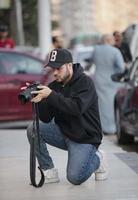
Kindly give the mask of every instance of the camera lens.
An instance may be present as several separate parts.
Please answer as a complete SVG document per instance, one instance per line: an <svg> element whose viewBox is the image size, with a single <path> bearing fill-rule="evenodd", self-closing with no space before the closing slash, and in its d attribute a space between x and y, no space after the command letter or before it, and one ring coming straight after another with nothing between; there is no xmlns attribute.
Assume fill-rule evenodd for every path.
<svg viewBox="0 0 138 200"><path fill-rule="evenodd" d="M30 100L30 96L27 95L23 93L21 93L18 95L18 99L19 99L21 103L25 104L26 103Z"/></svg>
<svg viewBox="0 0 138 200"><path fill-rule="evenodd" d="M32 96L31 92L36 90L40 90L36 87L40 84L36 83L32 83L34 84L29 85L25 90L21 92L18 96L19 101L24 104L30 101L32 97ZM34 94L33 96L35 96Z"/></svg>

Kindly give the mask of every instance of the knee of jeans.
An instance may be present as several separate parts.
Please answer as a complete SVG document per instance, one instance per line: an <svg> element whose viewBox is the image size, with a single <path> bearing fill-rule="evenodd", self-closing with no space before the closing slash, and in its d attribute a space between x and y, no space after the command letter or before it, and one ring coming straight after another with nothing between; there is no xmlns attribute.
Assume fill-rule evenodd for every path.
<svg viewBox="0 0 138 200"><path fill-rule="evenodd" d="M70 172L68 172L67 175L67 180L74 185L81 185L79 184L83 183L83 181L80 177L78 173Z"/></svg>

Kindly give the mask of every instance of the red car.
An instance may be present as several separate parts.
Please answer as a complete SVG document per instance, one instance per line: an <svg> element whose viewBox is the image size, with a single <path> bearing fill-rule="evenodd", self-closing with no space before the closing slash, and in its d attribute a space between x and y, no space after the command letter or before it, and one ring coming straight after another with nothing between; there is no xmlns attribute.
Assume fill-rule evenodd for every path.
<svg viewBox="0 0 138 200"><path fill-rule="evenodd" d="M117 80L125 83L125 86L117 92L115 99L114 105L115 109L115 115L117 130L117 135L118 143L123 144L131 143L134 141L134 137L137 136L138 136L138 58L135 58L137 59L133 62L131 67L128 73L127 73L122 76L119 75Z"/></svg>
<svg viewBox="0 0 138 200"><path fill-rule="evenodd" d="M39 81L43 84L47 84L49 82L50 76L50 71L48 71L44 73L43 67L44 65L44 61L33 56L25 54L26 53L17 52L13 50L6 50L0 49L0 121L2 122L7 121L11 121L28 120L32 119L32 112L31 103L27 103L26 105L22 105L19 101L18 99L18 95L22 86L25 86L26 81L27 82L31 83L35 81Z"/></svg>

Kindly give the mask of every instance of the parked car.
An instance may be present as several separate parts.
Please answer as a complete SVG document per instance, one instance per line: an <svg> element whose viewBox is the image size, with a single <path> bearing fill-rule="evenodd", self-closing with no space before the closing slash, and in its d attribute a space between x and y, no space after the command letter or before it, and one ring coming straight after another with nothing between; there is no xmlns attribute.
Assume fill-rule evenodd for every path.
<svg viewBox="0 0 138 200"><path fill-rule="evenodd" d="M16 46L13 48L17 51L21 52L25 52L25 53L33 55L38 57L39 56L40 58L40 48L39 47L27 46L26 45L24 46L19 45L21 46Z"/></svg>
<svg viewBox="0 0 138 200"><path fill-rule="evenodd" d="M34 81L38 81L42 83L43 84L47 84L50 80L50 71L48 71L44 73L43 67L44 65L44 61L40 59L30 55L12 50L0 49L0 122L8 121L12 121L28 120L32 119L32 112L31 103L27 103L26 105L22 105L20 101L19 103L18 97L19 91L20 93L20 88L25 85L26 82L33 83Z"/></svg>
<svg viewBox="0 0 138 200"><path fill-rule="evenodd" d="M133 60L135 60L135 59L138 55L138 23L136 23L129 25L123 32L123 38L124 42L128 43L128 44L130 48Z"/></svg>
<svg viewBox="0 0 138 200"><path fill-rule="evenodd" d="M138 136L138 56L132 64L132 66L128 72L120 76L120 74L114 75L117 76L111 79L122 82L125 82L125 86L120 89L119 90L116 95L114 104L115 110L115 115L117 130L117 135L118 143L123 144L131 143L134 141L134 137L137 136Z"/></svg>

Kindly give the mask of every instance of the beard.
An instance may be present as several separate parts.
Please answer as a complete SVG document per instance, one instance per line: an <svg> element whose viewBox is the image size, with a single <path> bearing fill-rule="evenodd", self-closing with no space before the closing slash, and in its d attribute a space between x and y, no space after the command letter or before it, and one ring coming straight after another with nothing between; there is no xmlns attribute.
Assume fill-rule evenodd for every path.
<svg viewBox="0 0 138 200"><path fill-rule="evenodd" d="M59 75L55 76L55 78L57 82L61 82L61 83L65 84L69 81L67 80L70 80L70 71L66 68L65 74L61 76L57 76Z"/></svg>
<svg viewBox="0 0 138 200"><path fill-rule="evenodd" d="M64 84L68 82L69 79L70 81L70 73L67 74L63 77L62 82Z"/></svg>

